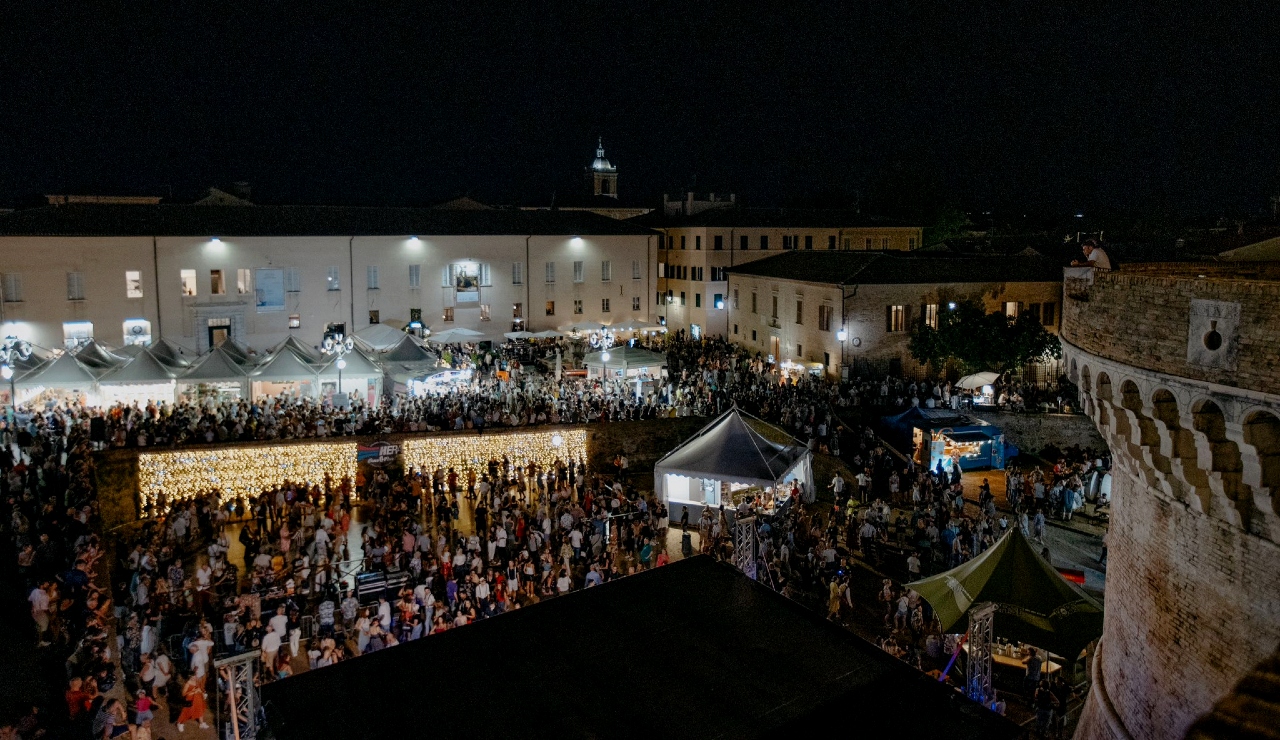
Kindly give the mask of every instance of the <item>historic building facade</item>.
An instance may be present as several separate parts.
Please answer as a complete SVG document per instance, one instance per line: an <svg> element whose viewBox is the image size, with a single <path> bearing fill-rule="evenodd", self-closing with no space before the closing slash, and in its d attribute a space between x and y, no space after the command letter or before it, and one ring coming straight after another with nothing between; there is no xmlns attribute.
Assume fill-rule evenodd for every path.
<svg viewBox="0 0 1280 740"><path fill-rule="evenodd" d="M1042 257L1027 255L984 257L935 252L803 252L785 253L729 269L726 296L727 338L745 348L782 361L821 367L829 375L867 362L880 366L897 360L907 372L917 368L907 348L912 327L922 321L936 326L937 316L955 302L977 300L990 312L1002 312L1011 317L1032 311L1050 333L1057 333L1061 302L1061 268Z"/></svg>
<svg viewBox="0 0 1280 740"><path fill-rule="evenodd" d="M18 211L0 217L0 331L54 349L94 338L113 345L165 338L199 351L227 337L261 349L295 335L313 345L327 329L351 333L373 323L419 324L429 332L464 326L497 341L512 329L550 330L581 322L608 324L633 319L654 321L652 301L657 236L646 228L587 212L524 211L513 209L433 209L234 205L68 204Z"/></svg>
<svg viewBox="0 0 1280 740"><path fill-rule="evenodd" d="M1118 273L1067 268L1061 339L1070 376L1080 387L1082 405L1107 441L1114 458L1104 637L1092 658L1094 679L1077 738L1177 738L1280 643L1280 398L1275 374L1280 362L1280 269L1273 263L1127 265Z"/></svg>
<svg viewBox="0 0 1280 740"><path fill-rule="evenodd" d="M683 329L696 335L729 336L728 274L734 267L791 251L910 251L922 247L922 227L878 222L859 214L835 210L767 209L732 207L711 207L686 215L651 214L635 220L657 229L662 234L657 257L657 290L653 297L657 315L672 330Z"/></svg>

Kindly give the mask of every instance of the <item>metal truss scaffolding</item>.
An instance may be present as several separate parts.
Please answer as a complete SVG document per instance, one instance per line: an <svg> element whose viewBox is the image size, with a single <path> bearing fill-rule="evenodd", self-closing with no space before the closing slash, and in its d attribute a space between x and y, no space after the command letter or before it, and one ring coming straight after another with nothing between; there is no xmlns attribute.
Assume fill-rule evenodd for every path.
<svg viewBox="0 0 1280 740"><path fill-rule="evenodd" d="M989 705L993 698L992 681L992 656L993 626L996 604L989 602L974 606L969 613L969 646L966 676L966 693L973 700L985 706Z"/></svg>
<svg viewBox="0 0 1280 740"><path fill-rule="evenodd" d="M255 676L260 651L255 650L214 661L218 677L218 699L215 704L215 719L224 740L255 740L258 733L259 708Z"/></svg>
<svg viewBox="0 0 1280 740"><path fill-rule="evenodd" d="M757 576L756 517L752 516L738 517L735 522L734 539L734 563L745 575L754 580Z"/></svg>

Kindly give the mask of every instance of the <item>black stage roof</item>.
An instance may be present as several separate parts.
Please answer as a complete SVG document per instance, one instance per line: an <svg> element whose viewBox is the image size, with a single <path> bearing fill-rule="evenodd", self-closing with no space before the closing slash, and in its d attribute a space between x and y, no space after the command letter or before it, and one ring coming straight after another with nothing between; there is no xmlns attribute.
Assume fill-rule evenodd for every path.
<svg viewBox="0 0 1280 740"><path fill-rule="evenodd" d="M836 736L884 737L1008 738L1020 735L1018 726L978 706L847 631L706 556L699 556L472 625L289 678L261 689L267 717L277 740L339 737L345 740L400 738L749 738Z"/></svg>

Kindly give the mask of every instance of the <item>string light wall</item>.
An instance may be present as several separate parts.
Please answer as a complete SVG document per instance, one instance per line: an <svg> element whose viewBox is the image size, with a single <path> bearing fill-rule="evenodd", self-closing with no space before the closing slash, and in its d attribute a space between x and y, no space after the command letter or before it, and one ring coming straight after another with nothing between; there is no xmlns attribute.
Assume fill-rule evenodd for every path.
<svg viewBox="0 0 1280 740"><path fill-rule="evenodd" d="M587 458L586 431L581 429L485 435L465 435L412 439L403 441L404 466L426 471L452 467L460 473L473 469L479 473L486 469L489 459L501 460L505 454L514 464L525 464L531 459L544 469L553 465L556 459L568 461Z"/></svg>
<svg viewBox="0 0 1280 740"><path fill-rule="evenodd" d="M287 481L309 484L323 484L326 472L335 483L347 475L354 479L356 474L357 445L353 442L242 447L208 450L139 454L139 487L142 507L153 505L162 492L168 503L188 499L211 490L219 490L221 502L260 494L263 490L275 488Z"/></svg>

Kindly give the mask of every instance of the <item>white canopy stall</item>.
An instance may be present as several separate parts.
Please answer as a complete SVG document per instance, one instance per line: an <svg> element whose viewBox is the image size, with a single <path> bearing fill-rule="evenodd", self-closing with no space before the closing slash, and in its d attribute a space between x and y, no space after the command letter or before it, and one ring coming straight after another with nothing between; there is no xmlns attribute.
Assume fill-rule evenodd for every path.
<svg viewBox="0 0 1280 740"><path fill-rule="evenodd" d="M309 354L301 354L307 351L305 347L295 348L288 343L295 340L290 339L275 348L267 359L257 366L249 375L251 383L251 397L253 401L263 397L275 397L283 395L295 398L314 398L317 394L317 371Z"/></svg>
<svg viewBox="0 0 1280 740"><path fill-rule="evenodd" d="M232 342L224 341L222 345L215 348L201 358L177 379L179 387L179 393L187 396L188 400L195 401L210 400L217 401L225 398L236 399L247 397L249 379L246 371L233 355L224 348Z"/></svg>
<svg viewBox="0 0 1280 740"><path fill-rule="evenodd" d="M680 521L681 507L688 507L691 520L696 520L704 507L733 509L743 501L770 514L786 503L794 485L803 493L813 489L812 454L802 443L783 444L769 440L753 426L769 430L779 438L793 439L783 431L741 412L735 406L711 422L695 435L658 461L654 469L655 483L674 523Z"/></svg>
<svg viewBox="0 0 1280 740"><path fill-rule="evenodd" d="M64 351L56 357L29 371L15 380L17 404L31 404L73 402L92 405L97 403L97 376L69 351Z"/></svg>
<svg viewBox="0 0 1280 740"><path fill-rule="evenodd" d="M151 402L164 402L172 404L175 400L176 383L174 379L178 371L167 366L142 345L131 345L129 349L134 356L129 362L113 370L100 378L99 383L100 398L104 405L119 403L126 405L137 403L141 408Z"/></svg>

